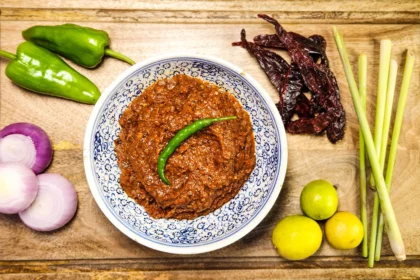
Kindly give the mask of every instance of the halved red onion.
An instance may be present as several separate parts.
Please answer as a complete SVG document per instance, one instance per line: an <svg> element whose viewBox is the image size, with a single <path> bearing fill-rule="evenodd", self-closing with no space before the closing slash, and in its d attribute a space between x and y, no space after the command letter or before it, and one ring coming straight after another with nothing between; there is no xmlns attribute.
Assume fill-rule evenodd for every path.
<svg viewBox="0 0 420 280"><path fill-rule="evenodd" d="M74 186L65 178L59 174L46 173L37 176L39 189L36 197L33 203L26 209L20 212L19 215L22 221L29 227L38 231L49 231L57 229L63 226L69 222L75 214L77 207L77 195Z"/></svg>
<svg viewBox="0 0 420 280"><path fill-rule="evenodd" d="M33 171L26 166L20 163L0 163L0 213L11 214L15 214L25 209L34 201L38 191L38 180Z"/></svg>
<svg viewBox="0 0 420 280"><path fill-rule="evenodd" d="M22 163L29 167L37 174L41 174L51 162L53 150L48 136L44 130L33 124L21 122L23 123L14 123L3 128L0 132L0 162L17 162Z"/></svg>

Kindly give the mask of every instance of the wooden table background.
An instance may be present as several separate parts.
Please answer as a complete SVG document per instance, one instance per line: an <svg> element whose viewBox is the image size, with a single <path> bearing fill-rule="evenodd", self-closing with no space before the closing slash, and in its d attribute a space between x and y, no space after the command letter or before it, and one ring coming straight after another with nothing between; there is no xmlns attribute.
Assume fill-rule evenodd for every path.
<svg viewBox="0 0 420 280"><path fill-rule="evenodd" d="M29 1L15 0L0 0L0 49L15 53L17 45L22 42L21 31L33 25L72 22L108 31L112 40L112 48L125 54L139 62L152 56L179 51L186 51L217 56L238 65L255 77L277 102L277 94L256 62L244 49L231 47L230 43L239 39L239 31L245 27L249 39L258 34L274 32L272 26L257 18L255 14L263 12L274 15L287 29L305 35L322 34L328 42L327 53L340 87L342 100L348 118L345 139L334 146L324 137L288 135L289 159L286 180L277 203L259 226L239 241L223 249L195 256L180 256L158 252L136 243L114 228L98 208L90 192L85 178L82 155L83 136L92 107L69 101L37 95L13 85L4 73L7 61L0 59L0 128L14 122L25 121L34 123L44 128L50 136L54 146L54 159L47 172L57 172L68 178L76 187L79 199L79 210L71 223L62 229L51 233L39 233L26 228L16 215L0 215L0 279L243 279L302 278L306 279L349 278L415 278L420 276L420 124L420 1L389 1L274 1L219 0L213 1L183 0L140 1L118 0ZM400 263L395 260L385 239L383 258L374 269L368 269L366 260L362 258L359 249L344 251L334 250L324 241L320 250L312 258L297 262L286 261L278 256L271 243L271 233L276 223L283 217L290 214L299 214L299 195L303 186L311 180L321 178L329 180L339 188L339 210L346 210L358 214L358 125L341 63L332 36L333 23L344 34L351 61L355 66L358 53L365 52L368 56L368 118L373 122L380 39L389 38L393 43L393 55L400 67L396 96L398 96L406 48L412 49L417 57L401 134L393 183L392 200L406 246L407 260ZM128 65L108 57L98 69L88 70L72 65L104 90Z"/></svg>

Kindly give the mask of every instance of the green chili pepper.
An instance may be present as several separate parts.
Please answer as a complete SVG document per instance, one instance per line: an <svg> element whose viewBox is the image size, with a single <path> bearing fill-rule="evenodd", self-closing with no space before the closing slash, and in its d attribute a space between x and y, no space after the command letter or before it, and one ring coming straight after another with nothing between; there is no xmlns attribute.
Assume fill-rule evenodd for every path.
<svg viewBox="0 0 420 280"><path fill-rule="evenodd" d="M59 57L53 53L30 42L24 42L18 46L16 55L5 51L0 50L0 57L4 57L11 60L6 69L6 74L13 82L22 87L35 92L58 97L89 104L95 104L100 96L100 91L91 81L71 67Z"/></svg>
<svg viewBox="0 0 420 280"><path fill-rule="evenodd" d="M82 66L89 68L94 68L101 62L103 57L105 54L121 60L133 65L136 63L129 58L108 48L110 41L108 33L104 31L72 24L62 24L64 25L50 26L34 26L22 32L22 34L25 39L45 48L51 51L59 54Z"/></svg>
<svg viewBox="0 0 420 280"><path fill-rule="evenodd" d="M236 119L236 116L227 116L229 117L214 118L204 119L198 120L178 131L172 139L168 143L159 155L157 167L158 174L160 178L165 184L170 185L170 182L166 178L164 173L165 171L165 167L166 163L169 158L175 151L177 147L181 145L181 143L194 134L200 130L205 128L209 126L215 122L230 120Z"/></svg>

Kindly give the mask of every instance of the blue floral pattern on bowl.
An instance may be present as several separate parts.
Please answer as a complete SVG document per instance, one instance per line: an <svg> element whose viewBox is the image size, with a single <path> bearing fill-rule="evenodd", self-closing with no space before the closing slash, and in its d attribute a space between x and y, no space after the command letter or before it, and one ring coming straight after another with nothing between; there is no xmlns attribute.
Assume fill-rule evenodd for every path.
<svg viewBox="0 0 420 280"><path fill-rule="evenodd" d="M280 131L284 131L282 124L277 122L266 101L258 90L240 73L218 63L201 58L184 56L165 59L149 63L137 69L122 79L104 98L93 118L90 135L86 135L85 146L89 152L86 156L85 164L89 165L86 170L92 172L92 179L89 183L93 193L99 195L101 209L111 215L113 223L117 223L130 233L130 237L147 246L152 243L160 246L163 251L174 252L171 248L178 247L177 252L182 253L182 248L188 248L213 244L236 234L258 216L273 193L278 193L285 176L279 174L282 165L287 165L281 159L284 152L284 140L280 136ZM151 218L144 209L126 194L119 184L120 171L114 149L114 141L118 136L120 129L118 120L131 101L150 85L160 79L171 77L178 74L185 74L211 82L227 90L235 96L250 115L253 127L256 145L256 166L248 180L235 197L226 204L212 213L192 220L158 219Z"/></svg>

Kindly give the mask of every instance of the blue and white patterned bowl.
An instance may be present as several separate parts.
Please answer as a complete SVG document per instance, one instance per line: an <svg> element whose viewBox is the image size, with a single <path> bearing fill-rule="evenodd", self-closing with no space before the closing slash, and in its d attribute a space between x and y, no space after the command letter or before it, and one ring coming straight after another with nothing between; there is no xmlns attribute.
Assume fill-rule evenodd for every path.
<svg viewBox="0 0 420 280"><path fill-rule="evenodd" d="M207 252L224 247L240 239L258 225L270 210L279 195L285 176L287 161L287 144L284 128L277 109L268 94L251 76L232 64L220 59L203 55L179 54L155 57L133 66L120 75L104 92L94 108L87 126L84 143L84 160L86 176L92 193L101 210L112 223L126 235L141 244L160 251L181 254L193 254ZM114 149L114 141L118 136L120 129L118 122L121 115L131 101L150 85L159 79L173 76L182 73L212 82L232 93L250 115L256 142L256 166L246 183L232 200L212 213L192 220L158 219L151 218L144 209L126 194L119 184L120 171Z"/></svg>

